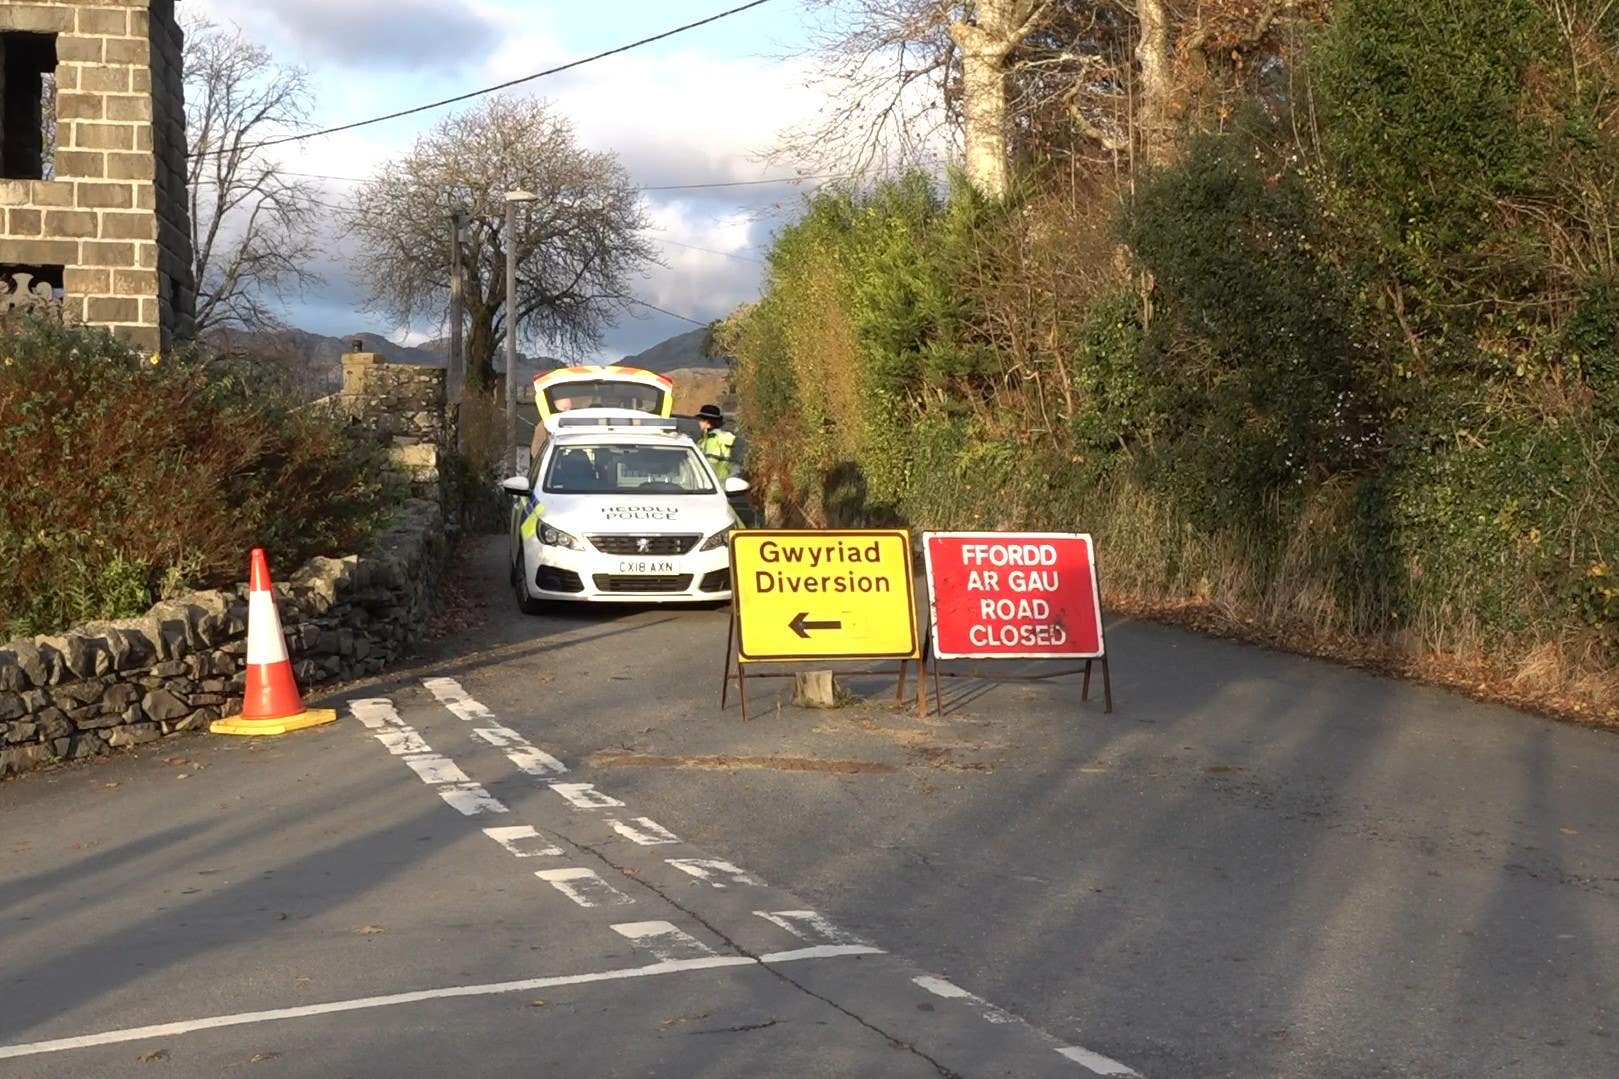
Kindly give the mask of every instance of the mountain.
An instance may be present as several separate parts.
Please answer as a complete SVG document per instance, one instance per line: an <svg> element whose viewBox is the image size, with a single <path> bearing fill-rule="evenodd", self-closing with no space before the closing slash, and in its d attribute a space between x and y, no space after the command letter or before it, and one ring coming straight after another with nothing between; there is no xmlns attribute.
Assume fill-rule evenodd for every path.
<svg viewBox="0 0 1619 1079"><path fill-rule="evenodd" d="M699 328L669 338L639 353L619 361L622 365L641 368L664 374L677 370L687 370L704 368L723 369L729 366L728 358L709 355L707 351L709 332L708 328Z"/></svg>

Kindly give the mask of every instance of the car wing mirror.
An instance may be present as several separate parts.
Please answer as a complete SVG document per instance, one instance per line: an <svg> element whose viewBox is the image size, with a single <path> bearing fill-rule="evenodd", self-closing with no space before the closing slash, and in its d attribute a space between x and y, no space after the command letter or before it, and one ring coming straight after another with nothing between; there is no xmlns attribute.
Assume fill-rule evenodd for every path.
<svg viewBox="0 0 1619 1079"><path fill-rule="evenodd" d="M516 496L525 496L532 493L532 488L526 476L514 476L503 481L501 487L506 493Z"/></svg>
<svg viewBox="0 0 1619 1079"><path fill-rule="evenodd" d="M724 491L728 494L738 494L750 490L751 485L747 480L739 477L732 476L725 479L723 483Z"/></svg>

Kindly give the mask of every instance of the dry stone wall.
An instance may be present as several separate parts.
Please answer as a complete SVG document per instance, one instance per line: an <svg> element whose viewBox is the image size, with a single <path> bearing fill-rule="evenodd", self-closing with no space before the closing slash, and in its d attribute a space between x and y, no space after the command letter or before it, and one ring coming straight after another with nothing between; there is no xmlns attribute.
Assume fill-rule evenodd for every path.
<svg viewBox="0 0 1619 1079"><path fill-rule="evenodd" d="M0 776L52 761L84 757L194 729L239 709L245 681L247 585L229 591L201 592L154 606L144 618L79 627L65 634L12 641L0 646ZM276 587L277 602L295 671L302 689L373 674L404 653L424 624L447 553L443 510L437 501L412 500L403 504L394 525L378 537L370 555L314 559Z"/></svg>
<svg viewBox="0 0 1619 1079"><path fill-rule="evenodd" d="M247 584L230 591L201 592L155 606L143 618L79 627L68 632L0 644L0 777L50 761L84 757L198 728L239 709L245 682ZM282 580L285 569L274 566L278 608L298 682L305 692L324 683L371 675L405 654L425 624L459 519L450 453L455 425L446 417L444 369L382 363L375 354L355 353L344 356L344 392L324 402L353 422L365 426L393 447L391 469L412 493L366 555L314 559Z"/></svg>

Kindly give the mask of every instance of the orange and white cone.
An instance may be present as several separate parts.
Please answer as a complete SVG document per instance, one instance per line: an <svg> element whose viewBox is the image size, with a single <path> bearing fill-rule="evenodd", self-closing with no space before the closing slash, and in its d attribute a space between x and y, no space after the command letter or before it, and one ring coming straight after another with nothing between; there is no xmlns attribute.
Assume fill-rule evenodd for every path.
<svg viewBox="0 0 1619 1079"><path fill-rule="evenodd" d="M251 553L246 682L242 714L216 721L209 726L212 733L242 735L276 735L336 721L336 710L305 709L296 682L274 598L265 551L256 548Z"/></svg>

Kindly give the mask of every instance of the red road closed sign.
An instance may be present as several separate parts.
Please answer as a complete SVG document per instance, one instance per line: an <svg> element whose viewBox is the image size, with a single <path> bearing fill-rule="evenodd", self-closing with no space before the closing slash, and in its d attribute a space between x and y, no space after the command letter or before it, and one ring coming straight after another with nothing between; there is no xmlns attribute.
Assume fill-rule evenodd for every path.
<svg viewBox="0 0 1619 1079"><path fill-rule="evenodd" d="M930 597L933 651L939 659L1024 658L1101 658L1104 652L1100 603L1092 540L1087 533L926 533L923 541Z"/></svg>

